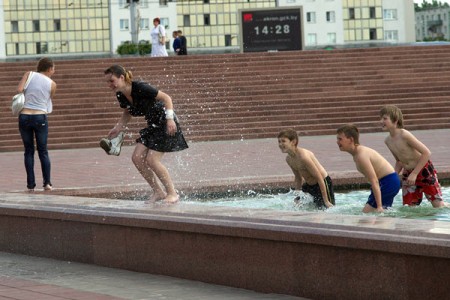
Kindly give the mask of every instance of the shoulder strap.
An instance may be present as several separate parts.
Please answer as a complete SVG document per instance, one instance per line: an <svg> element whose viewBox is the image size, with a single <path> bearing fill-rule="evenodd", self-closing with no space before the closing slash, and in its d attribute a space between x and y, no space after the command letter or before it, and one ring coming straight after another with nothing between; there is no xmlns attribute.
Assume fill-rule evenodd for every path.
<svg viewBox="0 0 450 300"><path fill-rule="evenodd" d="M31 71L30 72L28 76L27 80L24 86L24 90L27 88L31 80L34 75L35 72Z"/></svg>

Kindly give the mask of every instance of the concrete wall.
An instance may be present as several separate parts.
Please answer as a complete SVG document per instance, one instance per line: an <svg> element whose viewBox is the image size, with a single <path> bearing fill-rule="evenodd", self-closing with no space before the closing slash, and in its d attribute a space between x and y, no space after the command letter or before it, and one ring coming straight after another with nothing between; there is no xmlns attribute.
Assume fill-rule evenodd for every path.
<svg viewBox="0 0 450 300"><path fill-rule="evenodd" d="M450 293L450 286L445 283L445 275L450 273L450 243L448 222L397 219L371 216L341 216L318 213L253 210L252 215L240 208L199 208L194 205L156 206L120 208L117 201L88 198L65 197L63 202L55 196L29 196L3 195L0 207L0 251L72 261L189 279L269 293L288 294L314 299L446 299Z"/></svg>

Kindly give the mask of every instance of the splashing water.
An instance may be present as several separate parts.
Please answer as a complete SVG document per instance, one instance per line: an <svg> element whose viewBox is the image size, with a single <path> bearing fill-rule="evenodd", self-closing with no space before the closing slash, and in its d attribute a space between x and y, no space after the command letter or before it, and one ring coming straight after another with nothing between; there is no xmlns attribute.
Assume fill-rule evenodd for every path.
<svg viewBox="0 0 450 300"><path fill-rule="evenodd" d="M314 204L312 196L298 191L289 191L288 193L276 194L277 195L256 193L255 191L249 190L245 196L233 196L225 198L204 199L200 200L186 198L183 203L193 203L201 205L216 206L239 207L245 209L268 209L294 211L319 211ZM450 207L437 209L432 207L431 203L424 197L421 205L416 207L403 206L402 201L401 190L394 200L392 208L386 210L380 215L388 217L437 220L450 222ZM346 215L363 215L362 210L371 191L367 190L357 190L349 192L335 193L336 205L332 208L320 211L326 213ZM442 187L443 198L448 204L450 201L450 187ZM293 202L295 197L300 197L298 203Z"/></svg>

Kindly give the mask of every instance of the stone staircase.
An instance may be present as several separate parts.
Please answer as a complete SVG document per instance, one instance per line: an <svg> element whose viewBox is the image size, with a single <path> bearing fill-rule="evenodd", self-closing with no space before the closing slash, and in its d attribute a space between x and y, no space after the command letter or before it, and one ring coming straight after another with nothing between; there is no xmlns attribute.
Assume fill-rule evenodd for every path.
<svg viewBox="0 0 450 300"><path fill-rule="evenodd" d="M54 104L54 112L49 116L49 149L97 147L99 139L107 134L121 115L121 111L113 93L108 89L102 72L112 64L120 64L132 71L135 79L145 80L172 96L187 141L228 140L262 138L274 138L282 128L295 128L302 135L315 135L334 134L337 127L345 123L354 123L359 126L362 132L380 131L378 111L383 104L396 104L404 111L406 127L411 130L437 128L450 128L450 46L399 47L262 53L229 54L156 58L120 58L73 60L55 60L56 72L53 78L58 86ZM0 74L2 85L0 90L1 106L0 151L17 151L23 148L18 131L17 118L11 116L10 99L15 93L18 82L25 71L35 69L36 61L2 63ZM132 144L139 128L146 126L143 118L134 118L129 127L133 135L127 135L127 141Z"/></svg>

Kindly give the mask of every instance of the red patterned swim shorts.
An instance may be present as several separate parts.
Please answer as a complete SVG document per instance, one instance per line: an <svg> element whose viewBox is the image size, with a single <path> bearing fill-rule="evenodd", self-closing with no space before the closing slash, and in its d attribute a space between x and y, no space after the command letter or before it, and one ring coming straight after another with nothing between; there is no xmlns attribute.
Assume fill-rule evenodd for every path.
<svg viewBox="0 0 450 300"><path fill-rule="evenodd" d="M431 161L428 161L418 175L416 179L415 185L408 185L406 181L412 170L403 170L402 177L402 183L403 205L419 205L422 201L424 193L428 201L443 201L442 196L441 188L438 180L437 173Z"/></svg>

